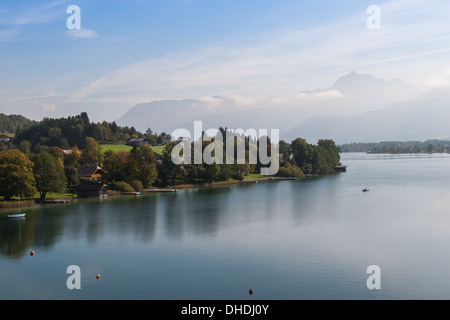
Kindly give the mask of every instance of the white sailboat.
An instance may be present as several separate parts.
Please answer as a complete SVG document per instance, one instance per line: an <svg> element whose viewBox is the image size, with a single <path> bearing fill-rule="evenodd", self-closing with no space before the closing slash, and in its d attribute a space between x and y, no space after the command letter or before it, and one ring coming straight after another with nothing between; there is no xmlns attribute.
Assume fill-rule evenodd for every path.
<svg viewBox="0 0 450 320"><path fill-rule="evenodd" d="M8 217L11 218L16 218L25 217L26 215L25 213L21 213L20 206L20 194L19 197L19 209L18 213L9 214Z"/></svg>

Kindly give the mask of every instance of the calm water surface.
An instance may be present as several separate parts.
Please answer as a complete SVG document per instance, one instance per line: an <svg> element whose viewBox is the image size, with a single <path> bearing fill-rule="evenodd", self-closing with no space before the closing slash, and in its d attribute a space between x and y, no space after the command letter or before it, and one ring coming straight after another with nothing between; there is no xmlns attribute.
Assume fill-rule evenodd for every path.
<svg viewBox="0 0 450 320"><path fill-rule="evenodd" d="M100 200L87 200L68 205L49 205L26 210L31 216L26 219L7 219L7 212L0 212L0 299L229 299L233 300L254 299L292 300L305 299L450 299L450 155L435 155L373 155L352 153L342 155L342 162L349 167L346 173L298 181L263 182L210 189L187 190L172 194L165 193ZM366 268L377 264L381 269L381 290L368 290ZM69 275L66 271L71 264L81 268L81 290L69 290L66 285ZM255 291L252 297L247 293L251 287ZM366 187L371 190L366 193L360 191ZM28 255L31 250L36 251L34 256Z"/></svg>

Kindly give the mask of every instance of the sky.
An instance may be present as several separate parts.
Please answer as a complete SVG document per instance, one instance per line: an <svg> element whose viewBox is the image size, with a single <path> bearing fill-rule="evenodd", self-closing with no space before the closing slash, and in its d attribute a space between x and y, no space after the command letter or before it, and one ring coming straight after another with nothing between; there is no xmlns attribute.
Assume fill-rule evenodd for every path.
<svg viewBox="0 0 450 320"><path fill-rule="evenodd" d="M246 99L259 99L292 96L306 90L329 87L340 77L352 71L371 74L382 79L401 79L410 84L428 87L450 85L450 2L442 0L395 0L389 1L343 0L302 1L298 0L163 0L87 0L83 1L69 0L42 1L38 0L1 0L0 5L0 112L7 114L21 114L36 121L46 117L64 117L87 111L92 121L115 121L135 104L165 99L194 99L218 96ZM73 11L66 12L71 5L79 6L79 19L73 20ZM73 21L80 21L79 29L68 29ZM380 11L367 11L374 6Z"/></svg>

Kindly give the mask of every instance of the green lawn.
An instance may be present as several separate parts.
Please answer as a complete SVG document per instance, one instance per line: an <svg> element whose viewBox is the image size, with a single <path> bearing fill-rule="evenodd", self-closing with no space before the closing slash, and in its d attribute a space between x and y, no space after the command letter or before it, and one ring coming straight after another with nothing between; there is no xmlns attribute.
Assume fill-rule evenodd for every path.
<svg viewBox="0 0 450 320"><path fill-rule="evenodd" d="M156 146L152 147L152 149L154 152L155 153L160 154L158 155L162 155L165 148L165 146Z"/></svg>
<svg viewBox="0 0 450 320"><path fill-rule="evenodd" d="M251 173L247 175L244 180L249 180L258 179L267 178L268 176L263 175L255 173Z"/></svg>
<svg viewBox="0 0 450 320"><path fill-rule="evenodd" d="M54 199L69 198L73 198L74 194L75 193L68 192L66 193L47 193L45 200L46 199ZM26 201L32 199L39 199L40 197L39 193L35 193L31 198L27 198L21 197L21 201ZM11 201L17 201L18 199L18 197L17 196L13 196L11 199ZM3 197L0 197L1 200L4 200Z"/></svg>
<svg viewBox="0 0 450 320"><path fill-rule="evenodd" d="M132 150L132 146L127 145L123 144L104 144L100 146L104 147L103 148L103 151L110 150L117 152L119 151L123 151L128 152Z"/></svg>
<svg viewBox="0 0 450 320"><path fill-rule="evenodd" d="M122 144L102 144L101 146L103 147L103 151L110 150L114 151L115 152L121 151L130 152L133 148L133 147L128 145ZM151 149L156 153L162 155L162 154L164 150L165 146L156 146Z"/></svg>
<svg viewBox="0 0 450 320"><path fill-rule="evenodd" d="M45 199L55 199L68 198L72 198L74 197L74 193L61 193L63 194L57 193L47 193ZM34 196L34 198L38 199L40 197L38 192Z"/></svg>

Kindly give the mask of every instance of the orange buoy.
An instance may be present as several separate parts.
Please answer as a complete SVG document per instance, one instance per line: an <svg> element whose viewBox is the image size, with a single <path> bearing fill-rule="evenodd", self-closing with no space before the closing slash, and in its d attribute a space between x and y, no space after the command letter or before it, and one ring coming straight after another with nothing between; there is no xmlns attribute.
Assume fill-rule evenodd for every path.
<svg viewBox="0 0 450 320"><path fill-rule="evenodd" d="M254 289L250 289L249 292L250 295L252 295L254 291L252 290Z"/></svg>
<svg viewBox="0 0 450 320"><path fill-rule="evenodd" d="M34 251L30 251L30 255L32 256L36 253Z"/></svg>
<svg viewBox="0 0 450 320"><path fill-rule="evenodd" d="M98 273L96 276L97 279L100 279L100 275Z"/></svg>

